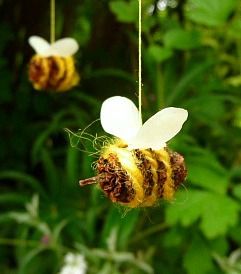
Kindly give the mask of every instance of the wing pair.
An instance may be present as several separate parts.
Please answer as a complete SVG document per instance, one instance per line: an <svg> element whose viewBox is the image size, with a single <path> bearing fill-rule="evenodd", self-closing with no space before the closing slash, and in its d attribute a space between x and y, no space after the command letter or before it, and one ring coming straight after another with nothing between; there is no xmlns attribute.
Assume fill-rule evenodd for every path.
<svg viewBox="0 0 241 274"><path fill-rule="evenodd" d="M73 55L77 52L79 47L77 41L72 38L65 38L58 40L52 44L49 43L44 39L38 36L31 36L29 39L29 43L36 53L44 57L57 56L63 57L67 57Z"/></svg>
<svg viewBox="0 0 241 274"><path fill-rule="evenodd" d="M151 148L155 150L160 149L166 146L166 142L175 136L181 129L188 116L187 110L180 108L169 107L158 112L150 118L142 125L137 108L132 101L125 97L118 96L114 96L103 102L101 109L100 117L102 126L105 131L124 140L130 149L144 149Z"/></svg>

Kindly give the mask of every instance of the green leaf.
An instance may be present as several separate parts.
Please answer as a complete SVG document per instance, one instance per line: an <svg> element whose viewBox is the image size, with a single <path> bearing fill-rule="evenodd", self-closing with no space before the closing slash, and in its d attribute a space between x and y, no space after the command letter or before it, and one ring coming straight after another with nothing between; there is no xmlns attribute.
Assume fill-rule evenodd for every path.
<svg viewBox="0 0 241 274"><path fill-rule="evenodd" d="M229 77L226 79L226 83L231 85L232 86L237 87L241 86L241 77L240 75L237 75Z"/></svg>
<svg viewBox="0 0 241 274"><path fill-rule="evenodd" d="M218 193L223 194L227 191L229 180L229 174L213 156L213 155L208 156L209 154L203 155L195 157L186 157L186 160L189 172L188 174L188 178L193 184L213 191Z"/></svg>
<svg viewBox="0 0 241 274"><path fill-rule="evenodd" d="M211 0L213 1L207 0L189 0L188 4L188 8L186 14L188 18L197 23L200 23L209 26L219 26L225 23L232 11L236 8L237 4L237 0Z"/></svg>
<svg viewBox="0 0 241 274"><path fill-rule="evenodd" d="M241 29L241 23L240 16L237 16L234 20L232 20L231 24L230 24L228 29L227 32L228 30L228 35L233 38L235 39L239 39L239 40L241 39L240 35ZM239 15L239 13L237 14Z"/></svg>
<svg viewBox="0 0 241 274"><path fill-rule="evenodd" d="M206 205L202 214L202 219L200 227L204 234L209 238L213 238L220 235L224 235L228 230L228 229L236 224L238 220L238 216L239 206L235 201L228 197L221 195L219 195L208 193L206 195L206 200L202 201L207 204Z"/></svg>
<svg viewBox="0 0 241 274"><path fill-rule="evenodd" d="M129 238L132 232L134 231L136 223L137 223L139 214L139 210L133 210L129 212L124 216L121 215L120 211L116 208L113 207L109 212L109 213L106 220L105 225L102 232L102 236L103 242L105 241L108 236L112 233L113 227L117 228L118 237L117 238L117 242L118 248L122 249L123 248L127 245Z"/></svg>
<svg viewBox="0 0 241 274"><path fill-rule="evenodd" d="M236 197L241 200L241 184L236 185L233 189L233 193L235 196Z"/></svg>
<svg viewBox="0 0 241 274"><path fill-rule="evenodd" d="M191 240L191 243L186 254L185 255L183 262L184 267L187 271L188 274L203 274L212 269L213 265L212 260L209 249L208 248L205 244L201 237L197 236Z"/></svg>
<svg viewBox="0 0 241 274"><path fill-rule="evenodd" d="M205 73L212 65L213 67L214 61L211 59L207 59L202 62L197 64L191 69L187 71L177 83L176 85L170 94L166 99L168 105L173 105L174 103L179 102L178 100L181 95L184 99L184 97L188 91L190 86L195 80L197 78L201 75Z"/></svg>
<svg viewBox="0 0 241 274"><path fill-rule="evenodd" d="M114 1L110 2L110 8L112 12L116 15L118 21L126 23L132 23L137 22L138 18L138 1L134 0L133 0L129 2L121 1Z"/></svg>
<svg viewBox="0 0 241 274"><path fill-rule="evenodd" d="M200 46L200 33L196 31L188 31L181 29L173 29L165 33L164 38L163 37L165 46L170 48L183 50L192 49L197 47Z"/></svg>
<svg viewBox="0 0 241 274"><path fill-rule="evenodd" d="M205 193L198 191L188 190L187 192L181 191L179 191L176 195L176 199L175 203L167 207L166 214L166 221L169 225L173 225L179 223L180 223L184 226L188 226L190 225L199 219L201 215L203 210L202 207L204 206L203 201L205 197Z"/></svg>
<svg viewBox="0 0 241 274"><path fill-rule="evenodd" d="M41 157L43 168L44 173L47 184L52 195L58 195L59 189L59 177L60 179L59 172L51 156L49 151L47 149L43 148L41 151Z"/></svg>
<svg viewBox="0 0 241 274"><path fill-rule="evenodd" d="M147 50L149 55L157 62L159 63L164 61L171 57L173 53L171 49L163 47L162 47L158 45L152 44L154 45L150 45Z"/></svg>
<svg viewBox="0 0 241 274"><path fill-rule="evenodd" d="M229 235L232 240L241 246L241 232L240 234L241 228L241 222L236 226L234 227L229 230Z"/></svg>
<svg viewBox="0 0 241 274"><path fill-rule="evenodd" d="M80 154L78 150L69 146L67 149L66 169L66 171L68 182L71 185L75 183L78 179L79 174L80 158Z"/></svg>
<svg viewBox="0 0 241 274"><path fill-rule="evenodd" d="M33 249L28 253L27 254L21 261L21 263L19 267L19 272L17 273L22 274L26 273L26 268L29 263L37 256L41 253L46 250L46 248L41 246Z"/></svg>
<svg viewBox="0 0 241 274"><path fill-rule="evenodd" d="M24 194L19 194L11 192L9 193L4 193L0 194L0 204L6 204L10 203L17 204L22 204L26 203L26 201L30 198L28 197Z"/></svg>
<svg viewBox="0 0 241 274"><path fill-rule="evenodd" d="M226 254L229 248L229 244L228 240L224 237L221 237L217 238L209 242L210 249L212 250L212 254L214 252L219 254L224 255Z"/></svg>
<svg viewBox="0 0 241 274"><path fill-rule="evenodd" d="M41 184L38 180L31 176L25 173L16 171L8 170L0 172L0 179L3 180L12 180L23 183L35 190L39 193L41 193L41 195L46 196Z"/></svg>
<svg viewBox="0 0 241 274"><path fill-rule="evenodd" d="M193 116L197 117L200 121L202 121L207 124L213 125L213 123L224 116L226 111L225 106L225 101L228 99L224 96L219 96L210 94L208 95L204 94L206 95L200 95L196 98L191 98L187 101L186 105L190 108L193 113Z"/></svg>
<svg viewBox="0 0 241 274"><path fill-rule="evenodd" d="M98 272L97 274L108 274L113 272L113 267L112 263L108 262L104 263L104 264Z"/></svg>
<svg viewBox="0 0 241 274"><path fill-rule="evenodd" d="M174 226L164 234L163 245L166 247L175 247L180 246L183 240L183 234L181 230L180 232L180 227Z"/></svg>
<svg viewBox="0 0 241 274"><path fill-rule="evenodd" d="M139 210L136 209L129 212L124 216L120 223L119 235L118 240L118 244L119 248L123 249L127 246L130 239L130 236L133 232L135 230L139 215Z"/></svg>
<svg viewBox="0 0 241 274"><path fill-rule="evenodd" d="M188 194L184 192L179 192L176 203L166 209L166 219L167 223L171 225L175 224L179 222L184 226L187 226L191 224L200 219L199 227L205 235L209 238L214 238L220 235L224 235L228 230L228 229L236 224L238 220L238 215L239 207L237 203L229 197L215 193L212 193L205 191L189 190Z"/></svg>

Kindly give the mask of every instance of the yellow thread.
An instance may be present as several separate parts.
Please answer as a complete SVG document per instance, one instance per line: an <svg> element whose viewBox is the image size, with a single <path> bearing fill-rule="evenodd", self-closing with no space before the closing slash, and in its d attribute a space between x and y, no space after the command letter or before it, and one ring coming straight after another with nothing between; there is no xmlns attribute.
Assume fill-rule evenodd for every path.
<svg viewBox="0 0 241 274"><path fill-rule="evenodd" d="M157 188L158 186L157 181L158 183L158 176L157 172L158 168L157 158L156 160L153 156L154 151L152 152L148 150L143 150L141 151L145 156L145 157L149 162L151 166L151 171L153 176L153 180L154 184L151 195L147 196L144 201L142 205L143 206L153 206L158 198Z"/></svg>
<svg viewBox="0 0 241 274"><path fill-rule="evenodd" d="M50 0L50 40L51 44L54 43L55 39L55 0Z"/></svg>
<svg viewBox="0 0 241 274"><path fill-rule="evenodd" d="M172 171L170 163L170 158L168 152L164 150L159 150L155 151L160 160L163 162L166 168L167 175L167 179L164 184L163 187L163 198L167 200L171 200L172 199L175 192L174 183L171 177L172 173Z"/></svg>
<svg viewBox="0 0 241 274"><path fill-rule="evenodd" d="M79 80L79 76L77 72L76 71L73 57L69 56L64 58L65 66L65 76L62 81L61 83L60 81L58 88L57 86L57 91L65 91L69 89L78 84Z"/></svg>
<svg viewBox="0 0 241 274"><path fill-rule="evenodd" d="M51 57L52 66L54 69L52 67L51 76L49 79L49 82L50 86L56 86L61 79L62 78L64 77L65 71L65 63L62 57L54 56Z"/></svg>
<svg viewBox="0 0 241 274"><path fill-rule="evenodd" d="M162 197L167 200L172 200L175 191L174 183L171 176L172 172L170 161L169 153L164 149L152 151L148 150L141 150L141 152L150 164L150 170L152 174L152 178L154 183L152 191L149 196L145 196L145 190L144 186L145 182L145 179L140 168L138 168L138 164L140 163L133 154L133 150L128 150L125 146L125 144L117 139L111 144L104 148L102 152L102 157L108 159L110 154L114 154L117 157L122 169L126 171L132 183L133 190L135 191L135 196L130 202L126 203L119 203L131 208L140 207L144 207L153 206L159 198L160 192L158 178L158 161L162 162L166 169L166 180L163 184ZM114 171L118 173L118 170Z"/></svg>
<svg viewBox="0 0 241 274"><path fill-rule="evenodd" d="M142 9L142 5L141 0L139 0L139 4L138 21L138 92L139 110L139 118L142 123L142 67L141 58L142 52L141 47L142 43L141 39L142 25L141 15Z"/></svg>

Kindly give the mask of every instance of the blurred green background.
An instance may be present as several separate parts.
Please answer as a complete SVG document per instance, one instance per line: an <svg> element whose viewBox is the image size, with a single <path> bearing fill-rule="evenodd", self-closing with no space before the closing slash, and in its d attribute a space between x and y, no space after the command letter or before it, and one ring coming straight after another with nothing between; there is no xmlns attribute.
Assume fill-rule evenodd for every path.
<svg viewBox="0 0 241 274"><path fill-rule="evenodd" d="M30 35L39 35L49 40L49 1L1 0L0 5L0 117L1 131L0 154L1 167L0 176L0 273L35 274L58 273L63 265L63 258L69 252L81 254L85 257L88 274L140 274L144 273L171 274L236 274L241 273L241 130L241 5L239 0L143 0L143 34L143 114L145 120L161 108L169 106L183 107L189 110L189 118L181 132L168 145L185 156L189 173L185 186L179 189L174 201L170 203L161 201L157 207L127 211L111 203L96 186L79 188L78 180L95 175L91 165L96 159L72 147L64 127L76 131L84 128L99 117L101 102L110 96L121 95L130 98L137 103L138 43L137 25L138 19L138 0L56 0L56 38L68 36L74 37L80 45L76 60L81 79L79 86L66 93L58 94L34 90L28 80L27 71L29 60L34 53L26 41ZM104 135L100 123L96 122L87 130L90 134ZM92 149L92 142L86 142L86 147Z"/></svg>

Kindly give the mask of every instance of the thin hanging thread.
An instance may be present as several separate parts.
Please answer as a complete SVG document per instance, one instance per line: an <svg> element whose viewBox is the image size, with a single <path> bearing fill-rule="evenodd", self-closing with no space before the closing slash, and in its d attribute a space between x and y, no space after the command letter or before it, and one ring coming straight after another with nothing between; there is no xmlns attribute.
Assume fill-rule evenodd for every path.
<svg viewBox="0 0 241 274"><path fill-rule="evenodd" d="M55 0L50 0L50 40L51 44L55 42Z"/></svg>
<svg viewBox="0 0 241 274"><path fill-rule="evenodd" d="M142 11L142 5L141 0L139 0L139 11L138 20L139 18L138 27L138 64L138 94L139 112L139 116L141 122L142 120L142 48L141 50L142 43L141 39L142 25L141 15Z"/></svg>

